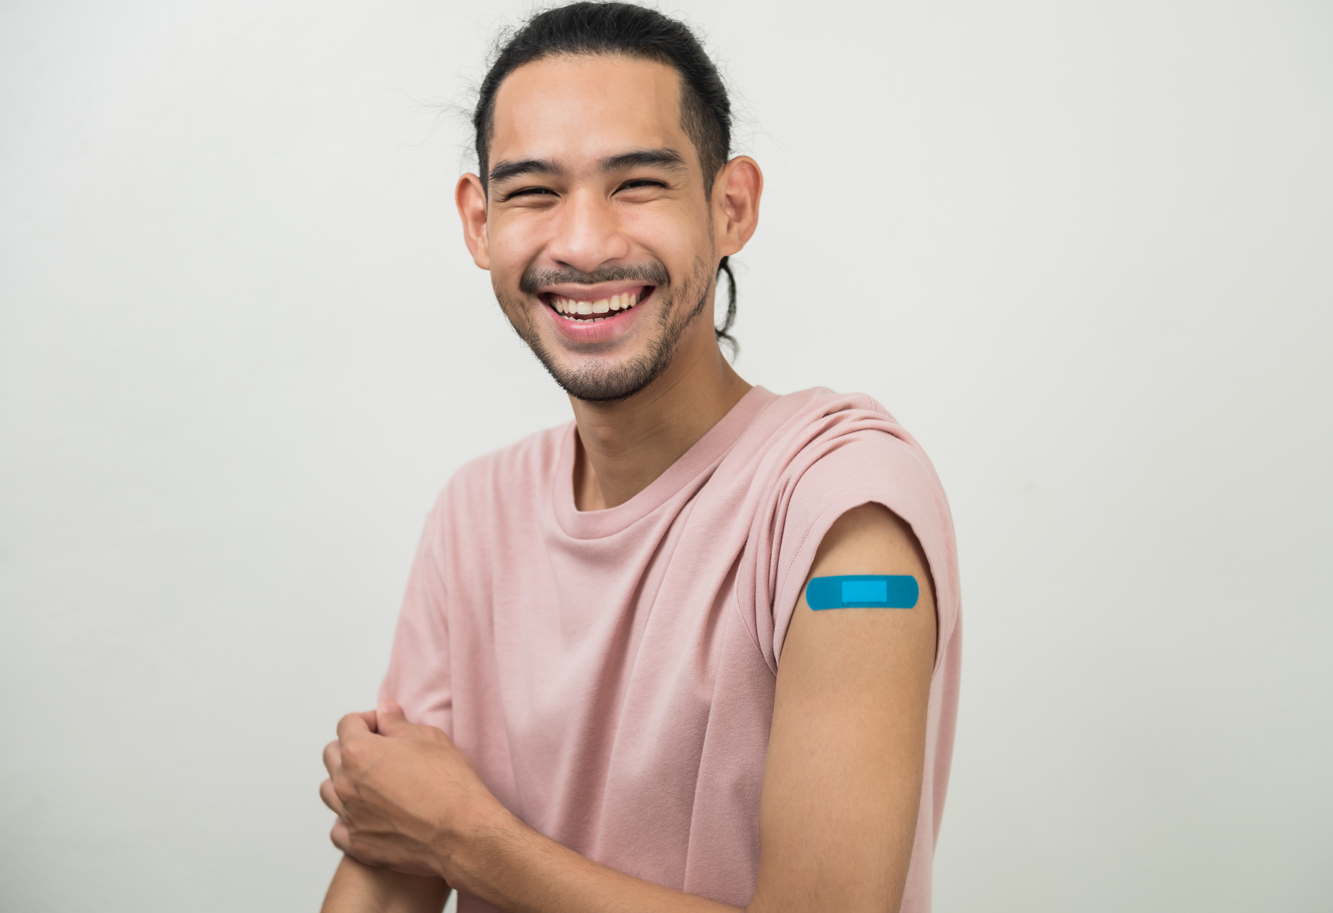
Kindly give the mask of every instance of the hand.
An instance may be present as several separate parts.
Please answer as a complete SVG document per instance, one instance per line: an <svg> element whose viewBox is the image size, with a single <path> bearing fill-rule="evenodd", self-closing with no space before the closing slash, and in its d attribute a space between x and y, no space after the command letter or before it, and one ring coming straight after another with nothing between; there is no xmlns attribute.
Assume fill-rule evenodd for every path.
<svg viewBox="0 0 1333 913"><path fill-rule="evenodd" d="M324 762L330 776L320 787L321 798L338 817L331 832L332 843L345 853L363 863L410 874L436 876L449 880L445 870L470 831L502 808L486 788L467 759L439 728L408 723L397 705L386 701L377 712L352 713L338 722L338 739L325 746Z"/></svg>

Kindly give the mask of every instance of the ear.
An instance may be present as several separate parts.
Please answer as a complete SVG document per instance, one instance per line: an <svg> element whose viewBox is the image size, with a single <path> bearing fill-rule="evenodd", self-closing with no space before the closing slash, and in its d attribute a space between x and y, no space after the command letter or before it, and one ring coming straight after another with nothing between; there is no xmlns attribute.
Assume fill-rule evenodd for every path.
<svg viewBox="0 0 1333 913"><path fill-rule="evenodd" d="M483 269L490 270L487 225L487 199L479 177L470 173L462 176L457 184L455 198L462 224L465 242L477 266Z"/></svg>
<svg viewBox="0 0 1333 913"><path fill-rule="evenodd" d="M714 183L713 193L714 221L719 257L732 255L743 248L757 228L760 199L763 187L763 176L758 164L748 156L737 156L722 167Z"/></svg>

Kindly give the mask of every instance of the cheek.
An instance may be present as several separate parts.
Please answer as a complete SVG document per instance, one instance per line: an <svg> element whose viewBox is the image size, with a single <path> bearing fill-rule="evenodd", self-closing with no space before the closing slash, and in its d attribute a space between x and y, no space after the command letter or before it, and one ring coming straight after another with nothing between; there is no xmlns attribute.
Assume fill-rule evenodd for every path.
<svg viewBox="0 0 1333 913"><path fill-rule="evenodd" d="M675 205L654 211L647 209L625 215L622 222L624 230L638 248L664 264L678 283L695 272L697 261L709 259L713 246L702 202L697 210Z"/></svg>
<svg viewBox="0 0 1333 913"><path fill-rule="evenodd" d="M536 216L531 216L524 218L512 218L491 226L488 240L493 285L516 291L523 272L537 261L549 240L549 220Z"/></svg>

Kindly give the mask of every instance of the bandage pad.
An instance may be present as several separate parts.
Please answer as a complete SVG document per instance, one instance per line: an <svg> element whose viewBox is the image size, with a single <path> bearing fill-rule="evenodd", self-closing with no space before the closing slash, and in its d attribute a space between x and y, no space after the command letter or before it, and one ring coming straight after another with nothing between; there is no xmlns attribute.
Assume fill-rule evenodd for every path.
<svg viewBox="0 0 1333 913"><path fill-rule="evenodd" d="M813 578L807 586L806 595L807 602L813 610L848 608L913 608L919 599L919 587L915 578L909 575L848 575Z"/></svg>

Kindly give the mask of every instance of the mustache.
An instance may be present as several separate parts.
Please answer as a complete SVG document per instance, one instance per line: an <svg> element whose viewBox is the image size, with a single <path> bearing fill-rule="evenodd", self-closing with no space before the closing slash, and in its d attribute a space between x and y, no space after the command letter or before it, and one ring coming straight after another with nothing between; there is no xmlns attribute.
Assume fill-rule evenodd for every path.
<svg viewBox="0 0 1333 913"><path fill-rule="evenodd" d="M659 262L654 261L649 263L610 267L587 273L571 269L534 269L526 271L521 278L519 287L522 292L529 295L535 294L544 287L559 284L581 284L588 285L611 282L636 281L656 286L665 286L669 284L669 276L664 266Z"/></svg>

